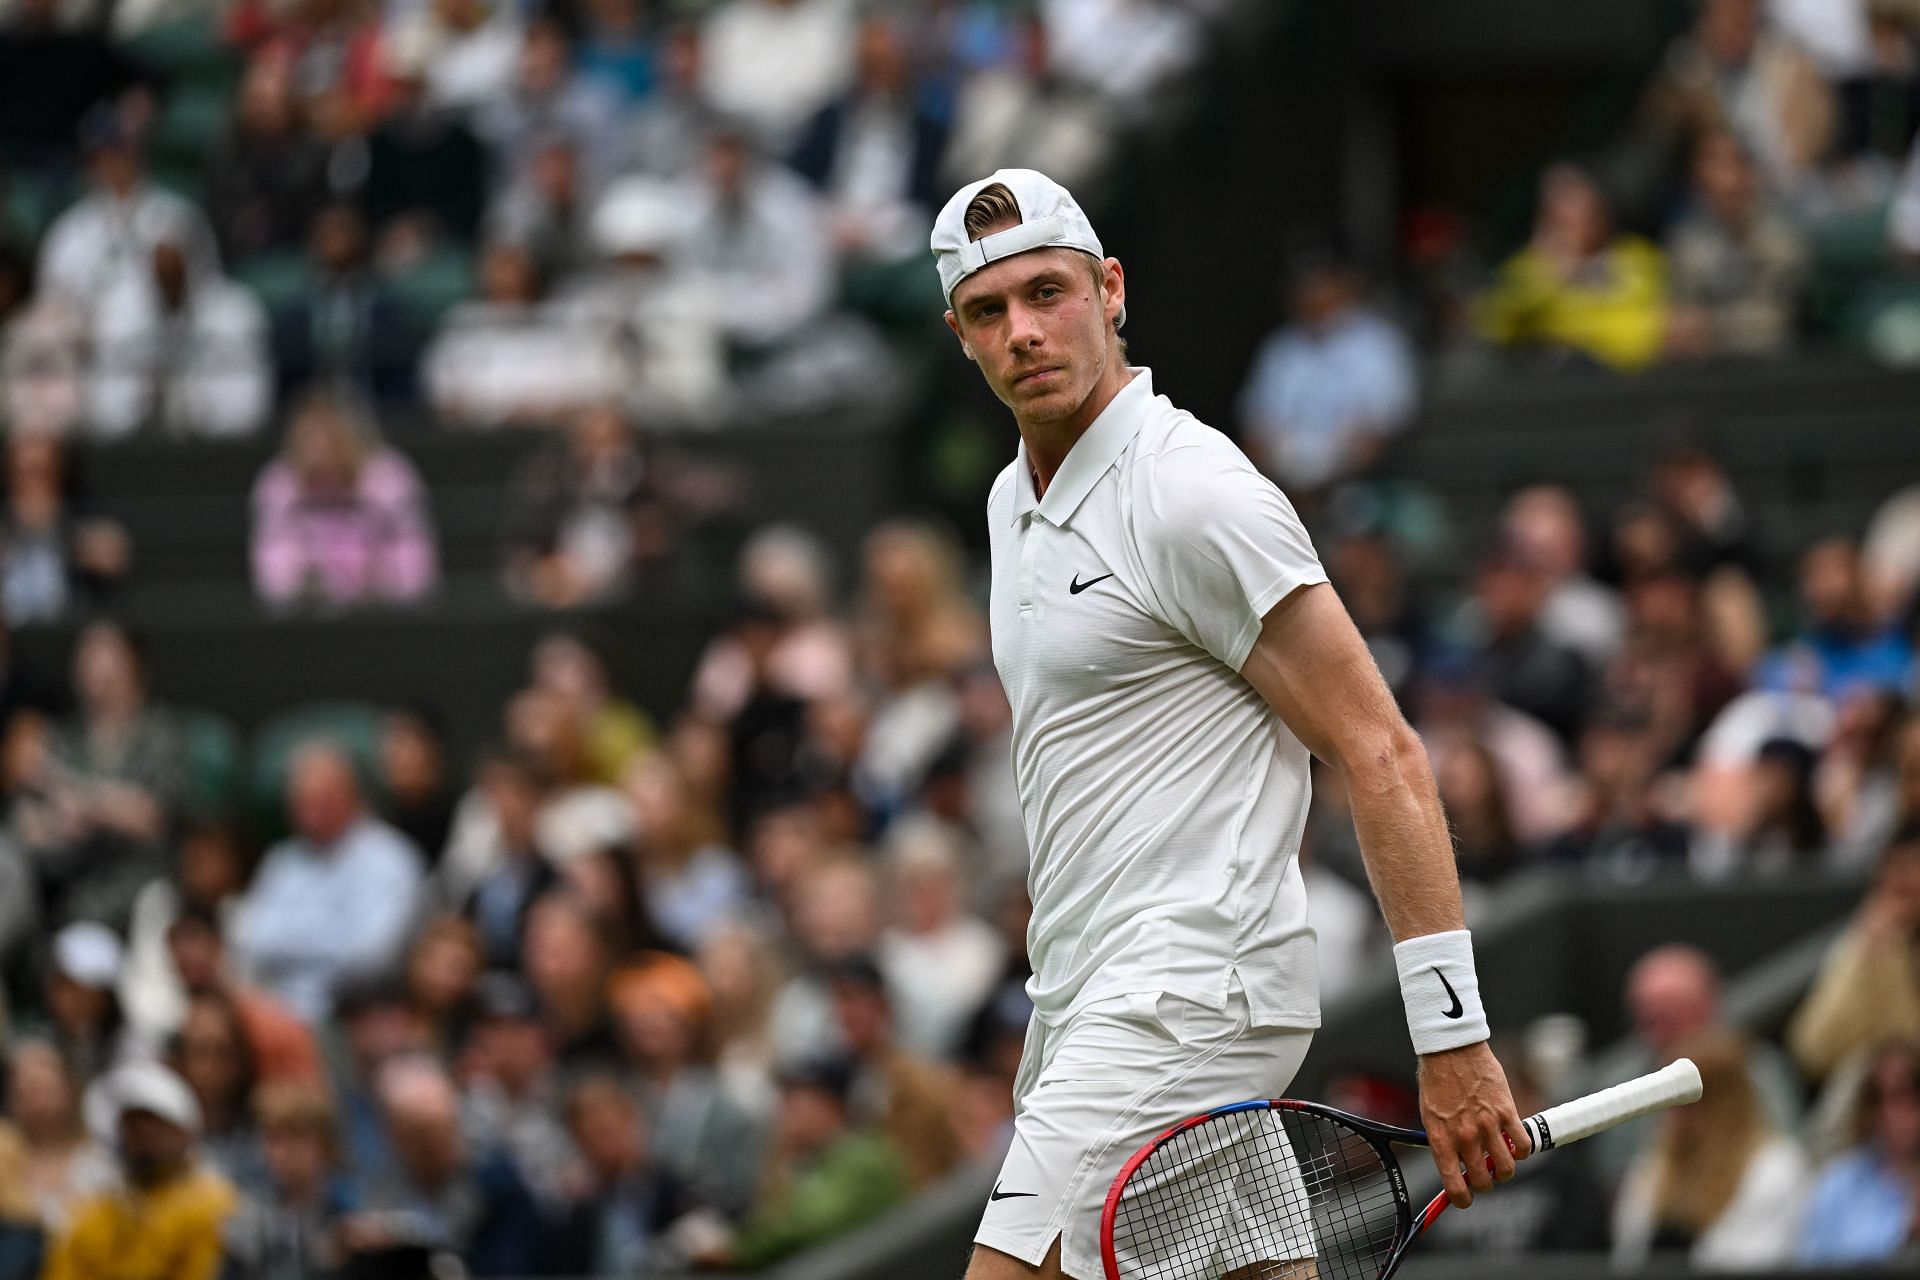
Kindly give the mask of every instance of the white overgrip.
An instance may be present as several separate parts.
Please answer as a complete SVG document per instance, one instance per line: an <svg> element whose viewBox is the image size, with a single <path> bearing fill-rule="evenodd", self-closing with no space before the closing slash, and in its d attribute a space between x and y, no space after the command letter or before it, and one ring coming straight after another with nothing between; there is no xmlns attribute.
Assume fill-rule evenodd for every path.
<svg viewBox="0 0 1920 1280"><path fill-rule="evenodd" d="M1655 1072L1550 1108L1522 1122L1537 1152L1589 1137L1596 1132L1666 1108L1698 1101L1702 1092L1701 1078L1695 1063L1683 1057Z"/></svg>

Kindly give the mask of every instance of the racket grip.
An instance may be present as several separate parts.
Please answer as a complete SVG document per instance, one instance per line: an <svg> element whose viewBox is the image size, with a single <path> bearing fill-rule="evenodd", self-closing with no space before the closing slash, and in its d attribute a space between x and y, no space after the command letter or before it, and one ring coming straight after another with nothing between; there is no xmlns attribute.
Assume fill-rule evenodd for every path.
<svg viewBox="0 0 1920 1280"><path fill-rule="evenodd" d="M1550 1108L1522 1122L1536 1153L1579 1140L1602 1130L1666 1108L1693 1102L1700 1098L1702 1090L1701 1078L1695 1063L1683 1057L1660 1070Z"/></svg>

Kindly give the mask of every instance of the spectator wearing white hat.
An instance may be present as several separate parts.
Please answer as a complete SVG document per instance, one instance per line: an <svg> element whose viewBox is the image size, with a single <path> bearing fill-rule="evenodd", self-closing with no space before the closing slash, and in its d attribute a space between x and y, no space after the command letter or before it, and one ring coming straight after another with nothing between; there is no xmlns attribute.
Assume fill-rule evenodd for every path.
<svg viewBox="0 0 1920 1280"><path fill-rule="evenodd" d="M71 923L54 936L44 994L49 1036L85 1080L110 1067L123 1055L123 1016L116 991L125 951L118 936L105 925L90 921Z"/></svg>
<svg viewBox="0 0 1920 1280"><path fill-rule="evenodd" d="M123 1280L159 1276L175 1280L211 1280L220 1273L222 1226L236 1201L235 1191L225 1180L199 1166L195 1153L201 1116L191 1090L180 1077L165 1067L151 1062L125 1065L105 1081L105 1093L114 1106L125 1184L84 1204L52 1249L44 1280Z"/></svg>

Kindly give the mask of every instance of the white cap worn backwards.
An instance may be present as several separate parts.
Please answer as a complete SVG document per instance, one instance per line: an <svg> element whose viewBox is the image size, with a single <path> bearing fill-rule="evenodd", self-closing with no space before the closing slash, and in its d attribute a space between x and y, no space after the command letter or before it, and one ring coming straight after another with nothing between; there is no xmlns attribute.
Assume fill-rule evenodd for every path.
<svg viewBox="0 0 1920 1280"><path fill-rule="evenodd" d="M1103 261L1106 255L1089 221L1069 191L1040 172L1021 168L1003 168L956 191L935 219L930 244L948 303L957 285L969 275L998 260L1035 249L1053 247L1076 249ZM971 242L965 224L966 209L982 189L996 182L1004 185L1013 195L1021 216L1021 223ZM1118 321L1123 324L1126 316L1123 308Z"/></svg>

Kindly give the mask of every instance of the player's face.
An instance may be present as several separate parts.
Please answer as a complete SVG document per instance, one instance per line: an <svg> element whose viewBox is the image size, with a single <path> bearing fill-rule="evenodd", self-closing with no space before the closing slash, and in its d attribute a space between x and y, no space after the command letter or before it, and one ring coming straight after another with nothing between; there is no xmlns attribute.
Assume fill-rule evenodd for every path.
<svg viewBox="0 0 1920 1280"><path fill-rule="evenodd" d="M1101 266L1098 284L1089 257L1069 249L1051 248L1016 255L968 276L955 291L947 321L996 394L1023 422L1046 423L1069 418L1088 400L1114 354L1113 323L1125 298L1120 264L1109 257Z"/></svg>

